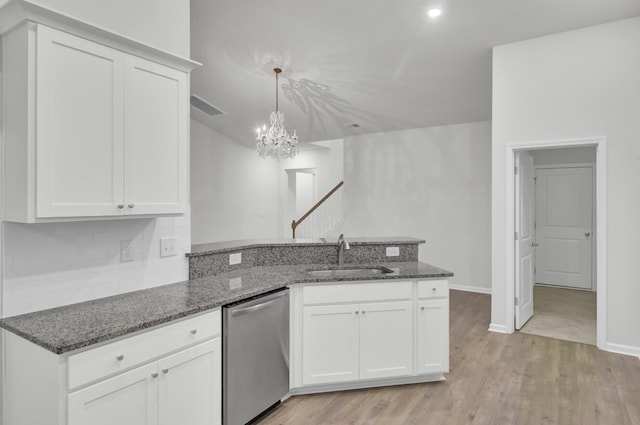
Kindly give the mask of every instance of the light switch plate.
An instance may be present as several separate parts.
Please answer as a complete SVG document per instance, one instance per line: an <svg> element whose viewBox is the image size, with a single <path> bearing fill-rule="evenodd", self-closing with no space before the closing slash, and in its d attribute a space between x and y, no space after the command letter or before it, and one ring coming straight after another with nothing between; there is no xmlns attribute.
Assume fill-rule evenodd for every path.
<svg viewBox="0 0 640 425"><path fill-rule="evenodd" d="M399 247L386 247L386 256L389 257L395 257L399 256Z"/></svg>
<svg viewBox="0 0 640 425"><path fill-rule="evenodd" d="M160 239L160 257L164 257L173 256L177 255L176 249L176 245L177 237L164 237Z"/></svg>
<svg viewBox="0 0 640 425"><path fill-rule="evenodd" d="M229 265L233 265L240 264L242 260L242 253L235 253L229 255Z"/></svg>

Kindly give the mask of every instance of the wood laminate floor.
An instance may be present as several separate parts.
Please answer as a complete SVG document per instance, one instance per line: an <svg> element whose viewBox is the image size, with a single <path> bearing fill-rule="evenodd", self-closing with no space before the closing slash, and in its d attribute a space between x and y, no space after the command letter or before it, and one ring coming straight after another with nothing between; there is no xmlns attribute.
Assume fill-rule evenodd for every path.
<svg viewBox="0 0 640 425"><path fill-rule="evenodd" d="M640 360L636 357L620 355L600 351L594 346L520 333L505 335L487 331L490 320L490 296L451 290L450 355L450 370L446 382L410 385L292 397L260 421L258 425L390 424L448 424L483 424L640 425Z"/></svg>

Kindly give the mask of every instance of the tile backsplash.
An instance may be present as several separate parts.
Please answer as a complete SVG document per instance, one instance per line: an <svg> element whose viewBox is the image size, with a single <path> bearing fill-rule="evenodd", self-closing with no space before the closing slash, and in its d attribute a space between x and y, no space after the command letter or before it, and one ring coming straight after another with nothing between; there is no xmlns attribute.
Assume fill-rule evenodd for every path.
<svg viewBox="0 0 640 425"><path fill-rule="evenodd" d="M149 219L135 219L33 224L4 223L3 274L3 317L15 315L181 281L188 279L188 262L184 254L190 250L190 218L186 216ZM160 257L160 241L161 237L176 237L176 256ZM120 250L122 241L133 241L133 261L121 262Z"/></svg>

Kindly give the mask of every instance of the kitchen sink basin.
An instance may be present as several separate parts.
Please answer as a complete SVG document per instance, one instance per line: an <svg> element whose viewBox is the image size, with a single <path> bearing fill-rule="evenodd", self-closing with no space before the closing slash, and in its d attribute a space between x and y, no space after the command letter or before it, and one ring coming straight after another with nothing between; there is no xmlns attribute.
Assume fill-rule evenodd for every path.
<svg viewBox="0 0 640 425"><path fill-rule="evenodd" d="M334 277L357 276L366 276L386 274L394 271L385 267L350 267L348 268L327 268L323 269L309 270L308 274L315 277Z"/></svg>

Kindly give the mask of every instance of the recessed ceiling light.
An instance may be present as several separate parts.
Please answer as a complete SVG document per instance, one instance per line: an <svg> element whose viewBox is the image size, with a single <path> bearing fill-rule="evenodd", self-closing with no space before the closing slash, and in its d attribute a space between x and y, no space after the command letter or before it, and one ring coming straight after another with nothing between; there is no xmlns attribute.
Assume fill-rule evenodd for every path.
<svg viewBox="0 0 640 425"><path fill-rule="evenodd" d="M430 18L434 18L438 17L442 14L442 10L439 8L430 8L427 13Z"/></svg>

